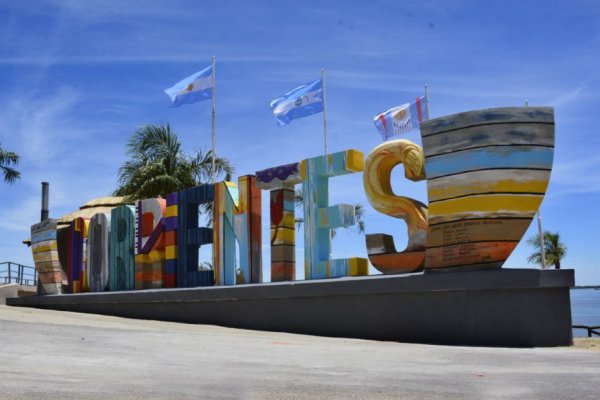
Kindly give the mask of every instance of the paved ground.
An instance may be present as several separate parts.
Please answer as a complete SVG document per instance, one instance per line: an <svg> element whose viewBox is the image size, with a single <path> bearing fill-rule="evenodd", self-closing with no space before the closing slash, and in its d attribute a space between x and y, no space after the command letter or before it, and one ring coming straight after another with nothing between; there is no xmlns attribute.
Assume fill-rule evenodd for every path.
<svg viewBox="0 0 600 400"><path fill-rule="evenodd" d="M0 306L0 399L349 399L579 399L600 399L600 352L576 348L510 349L434 346L359 340L324 338L290 334L259 332L209 326L133 320L93 315Z"/></svg>

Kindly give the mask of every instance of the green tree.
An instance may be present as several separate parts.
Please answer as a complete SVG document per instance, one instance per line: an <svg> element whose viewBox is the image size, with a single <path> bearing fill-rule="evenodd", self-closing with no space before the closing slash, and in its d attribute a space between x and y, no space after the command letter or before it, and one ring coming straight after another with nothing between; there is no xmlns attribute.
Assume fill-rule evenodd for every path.
<svg viewBox="0 0 600 400"><path fill-rule="evenodd" d="M183 152L177 135L167 123L163 125L147 125L137 130L130 138L127 145L127 153L130 158L120 167L118 175L118 188L114 191L114 195L127 197L131 200L136 200L160 196L164 197L170 193L189 188L211 181L211 173L212 151L205 152L197 151L193 154L189 155ZM235 171L227 158L215 157L216 176L228 180Z"/></svg>
<svg viewBox="0 0 600 400"><path fill-rule="evenodd" d="M363 205L358 202L355 206L356 225L348 227L343 227L346 229L356 227L357 232L360 234L365 234L365 225L364 218L365 210ZM296 208L302 208L304 199L303 193L302 189L296 189L294 195L294 200ZM301 227L304 222L304 218L296 218L295 221L297 230ZM336 234L336 230L332 228L331 233L332 239Z"/></svg>
<svg viewBox="0 0 600 400"><path fill-rule="evenodd" d="M20 178L20 173L17 169L13 168L18 165L19 161L19 156L15 153L11 151L3 150L0 144L0 171L2 171L4 181L9 184L13 183Z"/></svg>
<svg viewBox="0 0 600 400"><path fill-rule="evenodd" d="M561 261L567 253L567 247L561 242L559 232L554 233L546 231L543 234L545 254L545 259L546 265L553 265L557 269L561 269ZM540 249L539 233L533 237L528 239L527 243L536 249L527 259L529 263L533 263L542 264L542 257Z"/></svg>

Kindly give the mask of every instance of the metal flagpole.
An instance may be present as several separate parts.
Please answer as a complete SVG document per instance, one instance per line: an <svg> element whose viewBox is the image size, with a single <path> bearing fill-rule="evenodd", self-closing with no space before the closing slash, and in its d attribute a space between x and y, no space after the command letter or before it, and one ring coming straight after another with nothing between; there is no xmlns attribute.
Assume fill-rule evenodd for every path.
<svg viewBox="0 0 600 400"><path fill-rule="evenodd" d="M429 101L428 90L428 86L429 85L425 84L425 101L426 109L427 119L430 119L430 114Z"/></svg>
<svg viewBox="0 0 600 400"><path fill-rule="evenodd" d="M326 107L326 103L325 76L325 71L323 67L321 70L322 85L323 101L323 113L324 135L324 145L325 155L329 154L328 153L327 132L327 128Z"/></svg>
<svg viewBox="0 0 600 400"><path fill-rule="evenodd" d="M538 209L537 215L539 240L540 252L541 259L542 269L546 269L547 268L546 263L545 256L545 247L543 233L542 223L542 219L540 209ZM528 102L526 99L525 103L525 107L528 107ZM540 207L541 209L541 204Z"/></svg>
<svg viewBox="0 0 600 400"><path fill-rule="evenodd" d="M326 161L327 159L328 151L327 134L327 130L326 107L326 101L325 78L325 71L323 67L321 70L322 87L323 99L323 114L324 136L324 146ZM333 255L333 250L331 246L331 241L332 239L330 234L329 237L329 250L330 248L329 256L330 260ZM329 195L329 189L327 186L327 195Z"/></svg>
<svg viewBox="0 0 600 400"><path fill-rule="evenodd" d="M215 127L215 97L216 93L215 86L215 77L216 73L215 64L215 57L213 54L212 59L212 118L212 156L211 167L212 183L214 184L216 181L215 174L216 176L215 154L216 150Z"/></svg>
<svg viewBox="0 0 600 400"><path fill-rule="evenodd" d="M215 123L215 104L216 100L215 97L216 93L215 82L216 71L215 64L215 56L213 55L211 60L212 62L212 111L211 115L212 125L212 153L211 168L212 182L214 186L216 182L216 173L215 156L216 146ZM217 262L216 253L213 247L212 256L212 265L215 272L212 274L216 273L217 266ZM212 227L214 227L215 213L215 202L213 201L211 206L212 212ZM217 276L213 276L214 280L218 279Z"/></svg>

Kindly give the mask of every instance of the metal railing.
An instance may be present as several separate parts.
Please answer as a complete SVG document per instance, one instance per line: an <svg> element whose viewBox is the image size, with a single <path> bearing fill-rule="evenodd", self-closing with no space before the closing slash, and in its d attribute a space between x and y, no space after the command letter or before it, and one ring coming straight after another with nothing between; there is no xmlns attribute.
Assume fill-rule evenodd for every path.
<svg viewBox="0 0 600 400"><path fill-rule="evenodd" d="M0 284L16 283L20 285L31 286L35 286L37 283L37 273L34 267L28 266L13 262L0 262Z"/></svg>
<svg viewBox="0 0 600 400"><path fill-rule="evenodd" d="M573 325L572 328L576 329L580 329L587 330L588 339L589 338L590 338L594 335L600 336L600 326L591 326L577 325Z"/></svg>

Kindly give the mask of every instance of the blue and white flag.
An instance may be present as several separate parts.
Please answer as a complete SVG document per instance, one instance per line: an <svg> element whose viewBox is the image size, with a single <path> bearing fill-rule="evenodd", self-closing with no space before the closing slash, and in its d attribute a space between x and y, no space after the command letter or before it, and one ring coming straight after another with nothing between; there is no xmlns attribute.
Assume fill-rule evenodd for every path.
<svg viewBox="0 0 600 400"><path fill-rule="evenodd" d="M421 96L411 103L406 103L400 106L388 110L375 116L373 121L384 141L393 136L396 136L404 133L408 133L415 129L419 128L419 123L424 120L423 104L425 101L425 96Z"/></svg>
<svg viewBox="0 0 600 400"><path fill-rule="evenodd" d="M177 107L184 104L190 104L209 99L211 99L213 93L212 78L213 70L212 65L186 78L167 89L165 89L165 93L170 97L172 102L171 107Z"/></svg>
<svg viewBox="0 0 600 400"><path fill-rule="evenodd" d="M270 105L273 110L276 120L279 126L289 124L291 120L308 116L323 111L323 89L322 80L319 79L301 86L272 101Z"/></svg>

